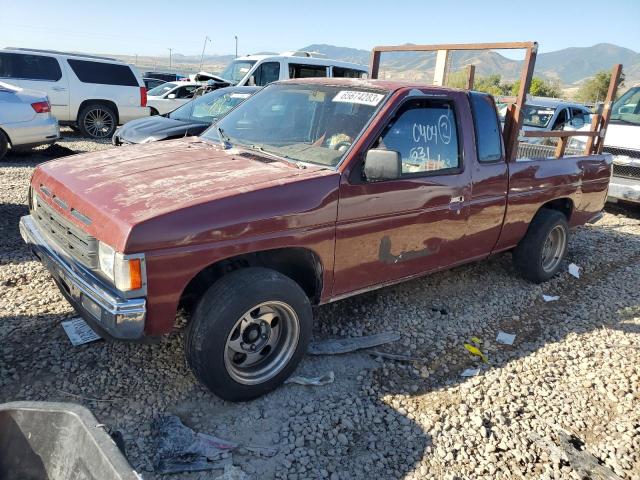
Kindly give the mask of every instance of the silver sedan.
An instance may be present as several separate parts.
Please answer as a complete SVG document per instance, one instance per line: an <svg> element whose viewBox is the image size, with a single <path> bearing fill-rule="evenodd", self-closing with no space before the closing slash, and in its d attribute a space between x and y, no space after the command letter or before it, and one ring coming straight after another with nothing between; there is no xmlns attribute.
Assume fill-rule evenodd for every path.
<svg viewBox="0 0 640 480"><path fill-rule="evenodd" d="M51 144L60 138L60 133L57 119L51 113L51 106L47 97L44 93L24 89L0 82L0 160L4 157L9 148L16 149L24 149L40 145Z"/></svg>

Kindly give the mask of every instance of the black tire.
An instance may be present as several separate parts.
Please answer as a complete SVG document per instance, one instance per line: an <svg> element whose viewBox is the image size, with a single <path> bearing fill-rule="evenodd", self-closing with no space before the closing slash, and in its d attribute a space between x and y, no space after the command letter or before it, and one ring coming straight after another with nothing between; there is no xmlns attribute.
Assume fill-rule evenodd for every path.
<svg viewBox="0 0 640 480"><path fill-rule="evenodd" d="M5 156L8 150L9 146L9 142L7 137L4 133L4 132L0 130L0 160L2 160Z"/></svg>
<svg viewBox="0 0 640 480"><path fill-rule="evenodd" d="M150 107L150 116L154 116L159 115L159 114L158 110L152 107Z"/></svg>
<svg viewBox="0 0 640 480"><path fill-rule="evenodd" d="M523 277L535 283L542 283L553 277L561 267L567 252L569 237L569 227L565 215L558 211L549 209L542 209L533 219L525 235L513 252L514 265ZM565 239L555 241L555 247L553 239L561 235ZM551 242L549 250L545 250L547 241ZM548 260L545 267L545 260Z"/></svg>
<svg viewBox="0 0 640 480"><path fill-rule="evenodd" d="M312 330L312 310L308 297L296 282L274 270L253 267L233 271L214 283L205 293L198 304L185 333L185 353L187 361L195 376L216 395L229 401L244 401L258 397L276 388L290 376L307 350ZM281 315L270 313L273 317L269 320L268 335L261 328L265 324L258 315L271 306L284 309ZM254 372L249 362L258 357ZM238 343L249 355L238 353ZM276 342L272 348L258 342ZM277 341L271 338L279 327ZM295 333L297 337L295 345L292 339ZM275 362L276 366L270 369L270 364ZM290 319L292 311L296 320ZM239 376L246 374L249 380ZM235 342L235 348L231 346Z"/></svg>
<svg viewBox="0 0 640 480"><path fill-rule="evenodd" d="M110 139L117 128L117 116L115 111L109 106L102 104L89 104L82 109L78 117L78 126L83 136L98 139Z"/></svg>

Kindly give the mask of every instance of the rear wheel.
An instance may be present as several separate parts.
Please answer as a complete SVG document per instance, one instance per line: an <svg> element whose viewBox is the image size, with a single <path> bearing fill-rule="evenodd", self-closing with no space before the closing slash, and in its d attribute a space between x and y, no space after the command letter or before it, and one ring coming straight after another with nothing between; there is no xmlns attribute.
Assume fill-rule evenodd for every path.
<svg viewBox="0 0 640 480"><path fill-rule="evenodd" d="M101 104L90 104L83 108L78 117L78 125L82 134L89 137L99 139L104 139L111 138L117 126L117 119L116 114L111 107Z"/></svg>
<svg viewBox="0 0 640 480"><path fill-rule="evenodd" d="M8 151L9 145L8 139L4 132L0 130L0 160L2 160Z"/></svg>
<svg viewBox="0 0 640 480"><path fill-rule="evenodd" d="M269 392L278 386L293 372L306 350L310 339L312 326L312 313L309 300L299 285L289 278L275 271L263 268L246 268L231 273L216 282L204 295L197 306L186 332L185 341L185 352L188 363L197 378L219 397L233 401L249 400Z"/></svg>
<svg viewBox="0 0 640 480"><path fill-rule="evenodd" d="M536 283L547 281L557 273L567 253L569 230L567 219L562 213L555 210L543 209L535 216L528 229L526 234L514 251L513 257L515 266L523 277Z"/></svg>

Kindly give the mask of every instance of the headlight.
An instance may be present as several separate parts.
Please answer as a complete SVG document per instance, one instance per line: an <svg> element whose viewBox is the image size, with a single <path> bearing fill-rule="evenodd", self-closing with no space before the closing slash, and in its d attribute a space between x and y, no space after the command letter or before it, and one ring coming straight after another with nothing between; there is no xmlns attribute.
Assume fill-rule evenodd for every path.
<svg viewBox="0 0 640 480"><path fill-rule="evenodd" d="M142 265L143 257L139 255L133 257L117 252L111 247L103 242L99 242L99 266L104 275L112 281L118 290L123 291L127 291L140 289L143 285L142 270Z"/></svg>

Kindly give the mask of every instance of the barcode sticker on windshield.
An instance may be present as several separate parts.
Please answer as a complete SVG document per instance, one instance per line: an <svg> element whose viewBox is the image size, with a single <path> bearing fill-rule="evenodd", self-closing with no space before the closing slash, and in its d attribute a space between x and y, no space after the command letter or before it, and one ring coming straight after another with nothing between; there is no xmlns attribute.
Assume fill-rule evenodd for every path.
<svg viewBox="0 0 640 480"><path fill-rule="evenodd" d="M230 98L247 98L251 95L248 93L232 93L230 96Z"/></svg>
<svg viewBox="0 0 640 480"><path fill-rule="evenodd" d="M373 106L377 106L384 97L384 95L382 94L368 92L356 91L341 91L333 98L333 102L340 102L361 104L366 105Z"/></svg>

